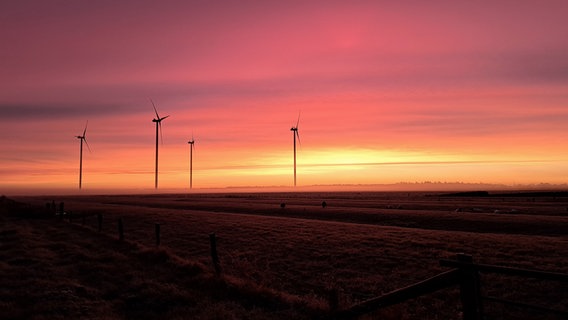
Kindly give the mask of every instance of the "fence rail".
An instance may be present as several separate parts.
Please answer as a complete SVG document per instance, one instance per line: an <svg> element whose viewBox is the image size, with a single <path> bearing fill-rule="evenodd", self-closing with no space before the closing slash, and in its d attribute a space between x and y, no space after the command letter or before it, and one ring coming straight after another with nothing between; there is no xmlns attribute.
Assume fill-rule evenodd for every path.
<svg viewBox="0 0 568 320"><path fill-rule="evenodd" d="M456 284L459 279L459 269L454 269L440 274L407 287L395 290L376 298L370 299L353 306L348 309L339 311L335 314L337 319L351 319L376 310L382 308L397 304L405 301L411 299L449 287Z"/></svg>
<svg viewBox="0 0 568 320"><path fill-rule="evenodd" d="M548 313L568 317L568 312L495 297L481 295L481 288L480 273L493 273L551 281L568 282L568 274L542 271L474 263L471 256L463 254L458 254L455 260L440 259L440 266L455 268L407 287L393 291L376 298L370 299L335 313L335 319L355 319L365 314L427 294L446 288L459 285L462 305L463 320L482 320L483 314L482 301L489 301L538 311L544 313Z"/></svg>
<svg viewBox="0 0 568 320"><path fill-rule="evenodd" d="M484 264L471 263L453 260L443 259L439 261L441 266L457 268L472 268L482 273L494 273L539 279L555 281L568 282L568 274L551 272L541 271L519 268L508 267Z"/></svg>

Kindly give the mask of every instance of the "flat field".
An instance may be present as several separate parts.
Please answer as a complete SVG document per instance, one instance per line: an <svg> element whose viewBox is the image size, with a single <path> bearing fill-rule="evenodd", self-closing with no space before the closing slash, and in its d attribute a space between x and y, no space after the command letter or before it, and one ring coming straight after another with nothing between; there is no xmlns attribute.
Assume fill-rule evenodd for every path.
<svg viewBox="0 0 568 320"><path fill-rule="evenodd" d="M458 253L472 254L474 262L562 273L568 273L568 192L467 194L362 192L310 192L291 193L181 194L17 197L16 201L30 206L28 210L34 212L52 202L65 204L65 220L29 218L21 207L18 216L4 214L4 223L1 229L2 253L0 268L8 285L0 286L0 307L14 310L9 316L40 318L43 311L47 318L75 316L98 318L186 318L214 319L223 318L325 318L329 291L338 292L340 309L425 279L447 270L439 264L439 259L452 259ZM565 282L541 281L497 275L482 275L483 294L568 312L568 287ZM64 265L60 259L67 259L65 274L58 281L73 282L76 309L60 311L61 305L35 310L18 299L10 298L10 292L26 295L19 286L55 285L35 273L18 281L9 275L26 274L43 266ZM461 308L458 288L449 288L380 311L369 318L418 319L461 319ZM565 315L486 302L484 306L487 319L563 319ZM118 263L124 275L119 288L100 284L104 277L90 269L104 269ZM193 284L180 273L183 268L198 269L210 279L201 281L200 293L188 294ZM209 238L215 232L224 285L213 274ZM156 292L147 294L146 299L154 301L157 294L162 298L149 310L134 306L151 304L141 297L143 290ZM41 239L42 243L30 241L25 248L12 243L23 237ZM123 221L125 242L117 244L119 219ZM155 223L160 223L161 241L159 249L155 248ZM103 215L102 232L98 232L97 214ZM219 287L231 287L233 294L221 294ZM158 289L148 289L148 283L159 283ZM169 269L156 269L156 264L167 264ZM28 260L15 258L19 254ZM169 272L169 277L158 273Z"/></svg>

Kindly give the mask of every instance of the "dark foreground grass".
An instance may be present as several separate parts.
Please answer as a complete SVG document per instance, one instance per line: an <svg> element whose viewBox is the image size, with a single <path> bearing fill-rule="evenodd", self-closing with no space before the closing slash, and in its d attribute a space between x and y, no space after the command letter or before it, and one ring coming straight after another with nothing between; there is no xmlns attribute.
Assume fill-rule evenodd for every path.
<svg viewBox="0 0 568 320"><path fill-rule="evenodd" d="M0 228L0 319L292 319L322 318L325 312L319 301L302 299L230 277L217 277L201 264L181 259L167 249L149 248L130 242L121 242L87 228L78 229L76 225L57 220L14 216L2 209Z"/></svg>
<svg viewBox="0 0 568 320"><path fill-rule="evenodd" d="M328 208L321 208L321 195L299 193L294 195L168 195L92 197L71 197L56 199L79 216L86 213L85 227L79 218L70 224L59 221L40 222L53 229L43 236L46 242L70 243L65 252L77 252L74 261L87 261L85 270L72 272L76 266L67 266L68 274L80 279L82 286L89 282L83 278L90 268L106 270L113 282L102 276L92 284L105 283L105 288L116 281L128 289L100 290L111 316L137 318L142 317L215 319L220 318L251 319L288 317L294 319L326 317L329 289L338 290L340 308L411 284L447 270L438 264L439 259L452 257L459 252L471 253L477 262L557 272L568 272L568 244L565 232L568 220L564 214L567 199L548 199L544 201L496 199L468 199L421 197L391 194L378 197L356 194L327 195ZM511 299L521 298L557 309L567 310L568 294L565 284L535 283L501 277L485 277L484 285L485 292ZM370 317L376 319L461 319L458 289L451 288L395 306ZM554 316L535 314L488 305L488 314L496 315L490 319L559 319ZM212 231L218 235L219 252L224 276L220 281L211 274L208 235ZM162 225L162 249L154 249L154 222ZM123 219L127 244L117 244L117 218ZM96 232L96 212L104 214L103 233ZM515 214L493 214L493 208L504 210L516 209ZM24 198L41 205L52 198ZM30 219L22 225L46 228ZM102 259L108 254L123 257L117 260ZM53 237L62 233L71 238L64 241ZM200 272L179 271L189 265ZM455 212L455 208L472 208L465 212ZM35 238L29 232L24 232L23 237ZM99 245L107 251L98 255ZM283 211L279 204L283 202L288 204ZM155 286L158 294L150 294ZM148 304L150 311L140 306ZM26 246L44 248L37 244Z"/></svg>

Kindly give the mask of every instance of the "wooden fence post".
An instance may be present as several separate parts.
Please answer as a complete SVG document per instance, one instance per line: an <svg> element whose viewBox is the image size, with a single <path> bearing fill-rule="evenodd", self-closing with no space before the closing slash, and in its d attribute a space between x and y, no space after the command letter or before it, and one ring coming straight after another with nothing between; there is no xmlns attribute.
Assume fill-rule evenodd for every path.
<svg viewBox="0 0 568 320"><path fill-rule="evenodd" d="M480 290L479 273L473 266L462 265L460 268L460 295L463 311L463 320L482 320L482 311ZM473 264L473 260L472 256L461 253L456 255L458 262L469 264Z"/></svg>
<svg viewBox="0 0 568 320"><path fill-rule="evenodd" d="M63 214L61 213L57 210L57 206L54 200L52 200L51 205L51 209L53 213L53 214L58 215L59 219L59 220L63 220Z"/></svg>
<svg viewBox="0 0 568 320"><path fill-rule="evenodd" d="M212 261L215 269L216 274L218 277L221 273L221 268L217 252L217 242L215 233L211 233L209 234L210 244L210 248Z"/></svg>
<svg viewBox="0 0 568 320"><path fill-rule="evenodd" d="M158 223L155 224L155 228L156 246L158 247L160 244L160 224Z"/></svg>
<svg viewBox="0 0 568 320"><path fill-rule="evenodd" d="M123 223L122 218L119 218L118 223L119 240L119 241L123 241L124 239L124 234Z"/></svg>
<svg viewBox="0 0 568 320"><path fill-rule="evenodd" d="M103 217L101 213L99 213L97 214L98 226L98 232L101 232L102 230L102 225Z"/></svg>

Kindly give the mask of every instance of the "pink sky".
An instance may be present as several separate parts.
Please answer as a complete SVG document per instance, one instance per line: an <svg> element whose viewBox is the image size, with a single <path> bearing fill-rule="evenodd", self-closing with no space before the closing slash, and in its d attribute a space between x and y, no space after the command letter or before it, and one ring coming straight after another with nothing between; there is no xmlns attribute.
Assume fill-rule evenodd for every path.
<svg viewBox="0 0 568 320"><path fill-rule="evenodd" d="M298 151L298 185L331 184L374 184L422 181L453 181L513 184L568 183L568 59L568 3L564 1L486 1L471 3L452 1L106 1L23 1L4 1L0 5L0 110L2 114L0 168L0 192L7 194L35 190L75 189L78 184L79 140L75 138L89 121L87 140L93 152L84 154L83 185L86 190L114 189L125 190L152 188L154 179L154 116L149 97L156 101L160 115L172 115L162 123L164 143L160 148L160 186L164 189L188 187L188 141L193 132L196 140L194 158L194 187L201 188L236 186L292 186L292 127L301 111L300 132L302 143Z"/></svg>

